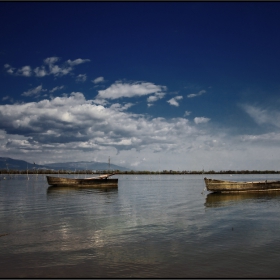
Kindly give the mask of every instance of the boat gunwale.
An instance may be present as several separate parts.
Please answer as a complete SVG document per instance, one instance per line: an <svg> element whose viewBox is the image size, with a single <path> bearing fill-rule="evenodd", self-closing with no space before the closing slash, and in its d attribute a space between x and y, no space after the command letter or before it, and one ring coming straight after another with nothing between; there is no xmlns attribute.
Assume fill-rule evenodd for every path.
<svg viewBox="0 0 280 280"><path fill-rule="evenodd" d="M208 191L223 193L227 193L254 192L258 192L279 191L280 189L280 180L273 180L251 181L247 182L241 181L231 181L225 180L209 179L205 177L204 179L206 187ZM274 187L273 184L277 184Z"/></svg>
<svg viewBox="0 0 280 280"><path fill-rule="evenodd" d="M261 184L266 183L274 183L279 182L280 184L280 180L270 180L254 181L237 181L223 180L213 179L209 179L205 177L204 179L205 181L207 180L208 182L211 181L210 184L224 184L222 183L229 184L250 184L254 183L252 184L263 183Z"/></svg>

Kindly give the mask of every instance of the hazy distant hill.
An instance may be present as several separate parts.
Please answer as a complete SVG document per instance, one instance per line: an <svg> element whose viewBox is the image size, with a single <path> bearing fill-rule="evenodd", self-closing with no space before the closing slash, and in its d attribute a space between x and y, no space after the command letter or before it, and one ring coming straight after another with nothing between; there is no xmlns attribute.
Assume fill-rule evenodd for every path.
<svg viewBox="0 0 280 280"><path fill-rule="evenodd" d="M31 163L21 160L14 159L6 157L0 157L0 169L19 170L25 170L29 169L30 170L34 168L42 169L67 170L108 170L109 168L109 167L108 163L96 162L84 162L86 161L78 162L53 163L46 165L40 165L32 163ZM130 170L130 169L112 164L110 164L110 169L111 170L115 170L126 171Z"/></svg>
<svg viewBox="0 0 280 280"><path fill-rule="evenodd" d="M32 164L22 160L13 159L6 157L0 157L0 169L6 169L8 168L10 170L25 170L28 168L29 170L33 168L34 167L38 168L40 166L38 165L34 165L34 163L32 163Z"/></svg>
<svg viewBox="0 0 280 280"><path fill-rule="evenodd" d="M54 169L58 169L75 170L108 170L109 168L109 167L108 163L96 162L93 161L89 162L83 161L79 161L81 162L72 162L56 163L48 164L48 166ZM130 169L112 164L110 164L110 171L111 170L117 170L126 171L130 170Z"/></svg>

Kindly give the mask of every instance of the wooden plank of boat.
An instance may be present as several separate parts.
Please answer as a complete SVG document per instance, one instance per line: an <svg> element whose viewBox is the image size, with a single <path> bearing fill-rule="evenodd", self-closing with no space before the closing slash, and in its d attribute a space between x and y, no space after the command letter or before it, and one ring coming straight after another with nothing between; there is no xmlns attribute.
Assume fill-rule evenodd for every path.
<svg viewBox="0 0 280 280"><path fill-rule="evenodd" d="M88 187L88 186L100 188L101 187L118 187L118 179L108 179L109 177L115 175L113 174L105 174L97 177L87 178L81 179L67 178L59 177L47 176L46 175L48 184L52 186L71 186Z"/></svg>
<svg viewBox="0 0 280 280"><path fill-rule="evenodd" d="M275 180L273 181L267 181L269 180L261 181L244 182L230 181L220 180L214 179L210 179L204 178L205 184L206 184L206 188L208 191L217 192L227 193L230 192L244 192L265 191L273 191L280 190L280 181Z"/></svg>

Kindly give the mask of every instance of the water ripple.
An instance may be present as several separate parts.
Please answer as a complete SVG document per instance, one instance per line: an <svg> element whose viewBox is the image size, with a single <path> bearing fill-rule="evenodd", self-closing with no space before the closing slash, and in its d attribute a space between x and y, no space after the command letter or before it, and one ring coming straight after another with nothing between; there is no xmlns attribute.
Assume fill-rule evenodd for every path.
<svg viewBox="0 0 280 280"><path fill-rule="evenodd" d="M278 254L280 247L280 226L279 219L280 197L279 193L260 195L230 195L220 196L212 194L202 193L204 186L203 177L196 175L119 176L119 188L107 191L92 189L56 188L47 186L45 176L30 176L30 181L23 177L0 181L0 277L42 277L57 278L61 277L96 278L163 278L276 277L280 276L278 265L279 261ZM18 269L13 269L16 262Z"/></svg>

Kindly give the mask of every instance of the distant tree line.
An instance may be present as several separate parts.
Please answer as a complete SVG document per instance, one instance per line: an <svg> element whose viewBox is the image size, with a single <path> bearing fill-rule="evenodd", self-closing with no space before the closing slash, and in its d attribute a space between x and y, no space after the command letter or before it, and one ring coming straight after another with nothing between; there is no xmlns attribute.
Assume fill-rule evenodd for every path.
<svg viewBox="0 0 280 280"><path fill-rule="evenodd" d="M2 174L106 174L110 173L119 174L128 174L132 175L136 174L143 175L169 174L179 175L188 174L279 174L280 171L270 170L237 170L239 171L231 170L226 170L216 171L212 170L208 171L200 170L202 171L176 171L172 170L154 171L136 171L132 170L128 171L112 170L81 170L77 171L65 170L41 169L34 168L30 170L15 170L1 169L0 172Z"/></svg>

